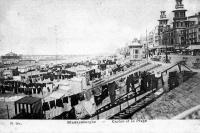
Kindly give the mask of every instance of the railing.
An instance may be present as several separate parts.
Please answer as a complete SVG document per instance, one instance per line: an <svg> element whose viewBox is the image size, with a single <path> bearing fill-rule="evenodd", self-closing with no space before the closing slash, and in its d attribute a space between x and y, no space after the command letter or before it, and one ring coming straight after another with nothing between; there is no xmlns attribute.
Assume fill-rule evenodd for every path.
<svg viewBox="0 0 200 133"><path fill-rule="evenodd" d="M146 98L146 96L142 97L141 99L136 101L136 99L134 104L133 102L133 104L129 106L125 109L121 111L121 107L120 110L120 112L113 116L108 119L123 119L130 118L131 115L132 117L132 115L146 106L152 103L153 102L165 93L166 92L162 92L155 97L151 99L151 98L148 100L145 100ZM193 111L189 116L189 118L198 119L200 119L200 107L197 108L192 110L199 110L197 111ZM182 65L178 63L168 68L162 72L162 73L167 71L178 65ZM154 93L155 92L157 91L155 90L151 93L147 95L149 95ZM140 102L142 101L145 101L143 102L142 103L141 105ZM190 70L189 67L188 69ZM147 98L148 99L148 96ZM138 104L140 105L137 105Z"/></svg>
<svg viewBox="0 0 200 133"><path fill-rule="evenodd" d="M172 118L173 119L183 120L184 119L200 119L200 105L198 105L194 107L188 110L187 110L180 114Z"/></svg>
<svg viewBox="0 0 200 133"><path fill-rule="evenodd" d="M142 99L136 101L136 98L141 95L145 93L141 93L139 94L129 96L129 94L126 94L118 99L117 98L117 102L116 105L111 107L106 110L105 111L103 106L101 109L103 110L98 110L96 115L100 115L99 114L112 108L118 106L120 106L120 112L118 113L119 115L122 109L121 108L121 104L125 102L130 100L131 99L135 98L135 103L134 103L135 105L138 101L146 99L145 98L145 96L141 98ZM135 110L131 113L130 111L128 115L127 114L123 117L127 117L131 115L129 114L133 114L133 113L138 111L140 109L154 101L156 99L163 95L164 93L165 92L161 93L158 97L153 99L152 101L151 99L149 103L148 101L144 106L142 106L138 109ZM174 65L161 72L162 73L166 72L167 71L168 71L174 67L178 65L183 65L179 63L178 63ZM153 68L151 68L145 71L148 71L157 67L159 67L159 65ZM151 90L147 92L146 93L153 91L152 92L152 93L156 92ZM118 101L123 97L125 98L123 99L122 100L123 101ZM139 86L137 87L135 88L137 88L141 87ZM129 106L129 104L127 108L128 110ZM113 116L109 118L114 118ZM185 64L184 66L186 67ZM189 68L188 69L191 71ZM199 113L200 115L200 110ZM99 118L98 116L97 119Z"/></svg>
<svg viewBox="0 0 200 133"><path fill-rule="evenodd" d="M181 62L179 62L168 68L161 72L162 73L164 73L168 71L174 67L178 65L181 65L188 69L188 70L192 72L192 70L187 66L180 61Z"/></svg>
<svg viewBox="0 0 200 133"><path fill-rule="evenodd" d="M97 116L97 119L99 119L99 115L104 112L109 110L115 107L120 106L120 112L121 110L121 104L122 104L134 98L135 98L135 101L138 99L136 98L144 94L153 91L151 90L147 91L147 92L138 93L134 94L133 90L123 95L116 99L114 103L109 103L98 109L95 114L91 116L91 118ZM156 68L162 66L160 65L156 65L148 69L145 70L148 71L149 71ZM140 87L140 85L135 88L136 89L140 88Z"/></svg>
<svg viewBox="0 0 200 133"><path fill-rule="evenodd" d="M113 81L117 80L118 78L122 78L123 77L127 74L128 74L133 71L135 71L140 68L144 67L150 64L151 63L144 63L146 64L142 64L139 66L131 68L126 71L113 76L106 80L98 84L97 84L90 88L91 89L95 89L93 88L99 87Z"/></svg>
<svg viewBox="0 0 200 133"><path fill-rule="evenodd" d="M125 119L129 118L135 113L139 111L153 102L164 94L164 92L159 93L161 94L155 95L154 93L158 91L157 89L153 89L153 90L146 92L145 95L144 95L139 99L132 104L127 107L121 111L113 116L112 116L108 119Z"/></svg>
<svg viewBox="0 0 200 133"><path fill-rule="evenodd" d="M99 119L99 115L104 112L109 110L115 107L120 106L120 112L121 110L121 104L122 104L134 98L135 98L136 101L137 97L145 93L146 92L140 93L138 93L133 95L134 92L132 91L129 92L123 95L116 99L114 103L109 103L102 107L98 109L94 115L91 117L97 116L97 119ZM140 86L138 86L134 89L136 89L140 88Z"/></svg>

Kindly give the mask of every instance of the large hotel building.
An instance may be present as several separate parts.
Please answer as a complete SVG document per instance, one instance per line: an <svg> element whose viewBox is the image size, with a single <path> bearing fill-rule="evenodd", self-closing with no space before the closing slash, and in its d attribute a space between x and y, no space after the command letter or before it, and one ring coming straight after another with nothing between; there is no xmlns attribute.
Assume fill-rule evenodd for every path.
<svg viewBox="0 0 200 133"><path fill-rule="evenodd" d="M176 0L176 3L175 8L173 11L174 14L172 26L168 24L168 20L165 14L165 11L161 11L160 19L157 21L159 21L159 25L158 32L160 40L159 43L161 45L165 45L172 46L176 48L184 48L189 46L190 45L199 45L200 47L200 12L194 15L186 17L186 11L187 11L182 3L182 0Z"/></svg>
<svg viewBox="0 0 200 133"><path fill-rule="evenodd" d="M161 11L160 17L158 21L159 23L148 35L148 42L149 48L157 49L161 51L165 51L166 47L169 51L169 49L179 50L188 49L195 51L196 55L200 55L200 12L197 13L193 15L189 16L186 15L187 11L184 7L182 0L175 0L176 4L175 3L175 8L172 12L173 14L173 18L169 23L169 19L166 15L166 11Z"/></svg>

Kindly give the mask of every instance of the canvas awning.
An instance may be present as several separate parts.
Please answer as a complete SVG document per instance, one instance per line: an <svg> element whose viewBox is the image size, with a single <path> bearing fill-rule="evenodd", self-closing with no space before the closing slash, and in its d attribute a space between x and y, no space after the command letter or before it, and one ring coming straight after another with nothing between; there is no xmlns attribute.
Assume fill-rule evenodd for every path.
<svg viewBox="0 0 200 133"><path fill-rule="evenodd" d="M200 45L191 45L187 48L185 49L194 50L200 50Z"/></svg>
<svg viewBox="0 0 200 133"><path fill-rule="evenodd" d="M23 104L33 104L41 100L41 98L33 97L29 96L25 96L27 97L24 97L16 101L16 103Z"/></svg>
<svg viewBox="0 0 200 133"><path fill-rule="evenodd" d="M160 45L155 47L156 48L167 48L165 47L169 48L173 48L175 46L169 45L165 46L167 45Z"/></svg>
<svg viewBox="0 0 200 133"><path fill-rule="evenodd" d="M58 99L64 96L64 94L62 93L60 93L56 91L54 92L50 95L48 96L55 99Z"/></svg>
<svg viewBox="0 0 200 133"><path fill-rule="evenodd" d="M44 101L47 101L45 102L49 101L59 99L63 97L64 97L65 94L57 91L55 91L48 96L44 98Z"/></svg>
<svg viewBox="0 0 200 133"><path fill-rule="evenodd" d="M22 111L23 109L26 113L37 114L41 114L42 112L42 103L41 98L29 96L26 96L20 99L15 102L15 113L16 115Z"/></svg>
<svg viewBox="0 0 200 133"><path fill-rule="evenodd" d="M152 47L147 49L151 50L155 50L157 48L155 47Z"/></svg>
<svg viewBox="0 0 200 133"><path fill-rule="evenodd" d="M183 47L175 47L176 50L182 50L186 48L182 46Z"/></svg>
<svg viewBox="0 0 200 133"><path fill-rule="evenodd" d="M58 82L56 82L52 83L56 86L60 85L64 85L68 86L69 84L69 80L67 79L63 80L62 80Z"/></svg>

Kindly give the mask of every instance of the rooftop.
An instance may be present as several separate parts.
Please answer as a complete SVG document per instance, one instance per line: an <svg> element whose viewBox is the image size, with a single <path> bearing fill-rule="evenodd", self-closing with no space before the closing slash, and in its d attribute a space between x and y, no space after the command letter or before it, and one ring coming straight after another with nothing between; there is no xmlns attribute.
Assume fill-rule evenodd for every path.
<svg viewBox="0 0 200 133"><path fill-rule="evenodd" d="M27 97L24 97L20 99L17 101L16 102L16 103L25 104L33 104L38 101L42 99L40 98L29 96L25 96Z"/></svg>
<svg viewBox="0 0 200 133"><path fill-rule="evenodd" d="M136 41L131 41L133 42L130 42L128 46L130 47L128 48L136 47L140 47L144 46L140 43Z"/></svg>
<svg viewBox="0 0 200 133"><path fill-rule="evenodd" d="M5 55L6 56L17 56L17 54L12 52L10 52Z"/></svg>

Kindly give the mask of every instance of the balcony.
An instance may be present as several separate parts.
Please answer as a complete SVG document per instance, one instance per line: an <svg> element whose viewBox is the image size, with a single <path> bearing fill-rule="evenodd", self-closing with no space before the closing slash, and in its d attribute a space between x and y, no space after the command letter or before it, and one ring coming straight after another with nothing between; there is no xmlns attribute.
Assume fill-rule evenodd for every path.
<svg viewBox="0 0 200 133"><path fill-rule="evenodd" d="M178 5L176 5L175 8L177 9L184 8L184 5L182 4Z"/></svg>
<svg viewBox="0 0 200 133"><path fill-rule="evenodd" d="M200 105L198 105L194 107L188 110L187 110L182 113L178 115L171 119L185 120L183 119L200 119Z"/></svg>
<svg viewBox="0 0 200 133"><path fill-rule="evenodd" d="M183 16L176 16L172 19L175 21L180 20L187 20L187 17Z"/></svg>

